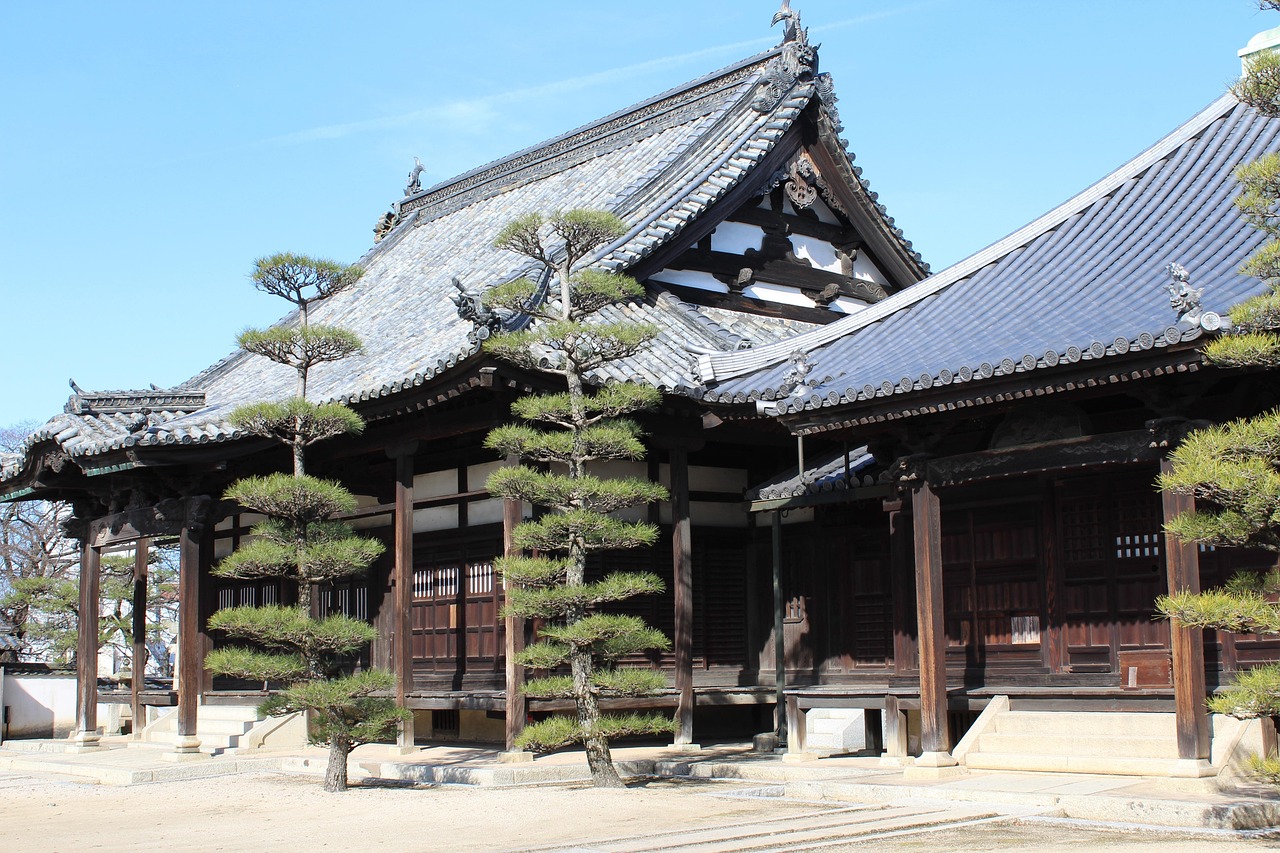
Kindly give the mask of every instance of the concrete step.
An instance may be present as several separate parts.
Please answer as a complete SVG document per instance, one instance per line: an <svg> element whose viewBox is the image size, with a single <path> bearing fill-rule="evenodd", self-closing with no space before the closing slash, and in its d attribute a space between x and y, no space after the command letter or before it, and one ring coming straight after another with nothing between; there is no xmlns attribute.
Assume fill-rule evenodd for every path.
<svg viewBox="0 0 1280 853"><path fill-rule="evenodd" d="M1061 735L1077 732L1093 736L1134 737L1176 737L1176 724L1173 713L1108 712L1078 712L1070 714L1044 711L1008 711L997 716L994 722L995 731L1000 734Z"/></svg>
<svg viewBox="0 0 1280 853"><path fill-rule="evenodd" d="M1147 737L1133 736L1121 738L1104 736L1057 734L1014 734L997 733L980 735L976 752L983 754L996 753L1110 757L1120 755L1130 758L1178 759L1176 737Z"/></svg>

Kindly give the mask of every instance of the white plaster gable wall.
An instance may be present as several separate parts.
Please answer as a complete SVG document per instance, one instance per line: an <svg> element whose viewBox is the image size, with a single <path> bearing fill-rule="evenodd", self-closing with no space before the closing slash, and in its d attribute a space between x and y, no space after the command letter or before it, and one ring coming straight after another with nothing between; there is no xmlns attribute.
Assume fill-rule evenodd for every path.
<svg viewBox="0 0 1280 853"><path fill-rule="evenodd" d="M860 252L854 260L852 277L858 280L871 282L885 287L889 287L889 279L879 270L880 269Z"/></svg>
<svg viewBox="0 0 1280 853"><path fill-rule="evenodd" d="M816 307L816 303L797 289L763 282L753 284L743 289L743 294L749 297L789 305L811 308Z"/></svg>
<svg viewBox="0 0 1280 853"><path fill-rule="evenodd" d="M789 237L796 258L807 261L815 267L821 269L838 274L843 272L840 258L834 246L826 241L816 238L798 234L793 234Z"/></svg>
<svg viewBox="0 0 1280 853"><path fill-rule="evenodd" d="M717 251L741 255L748 250L760 251L765 233L761 227L750 224L726 221L719 224L713 232L711 238L711 246L713 251Z"/></svg>
<svg viewBox="0 0 1280 853"><path fill-rule="evenodd" d="M728 286L718 280L712 275L706 272L690 270L678 270L664 269L650 278L660 283L685 286L713 292L724 293L730 292Z"/></svg>

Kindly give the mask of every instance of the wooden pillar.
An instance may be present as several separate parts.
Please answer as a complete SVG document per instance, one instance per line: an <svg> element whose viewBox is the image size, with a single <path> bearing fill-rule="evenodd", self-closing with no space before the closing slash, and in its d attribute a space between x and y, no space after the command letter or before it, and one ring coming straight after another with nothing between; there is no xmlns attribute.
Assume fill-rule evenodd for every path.
<svg viewBox="0 0 1280 853"><path fill-rule="evenodd" d="M413 684L413 645L412 622L413 588L413 512L414 445L400 448L395 457L396 470L394 526L395 548L393 576L395 608L392 662L396 680L396 703L401 708L408 708L408 696ZM398 735L398 744L401 749L413 749L415 742L415 723L411 718L401 723Z"/></svg>
<svg viewBox="0 0 1280 853"><path fill-rule="evenodd" d="M200 622L201 613L200 590L200 561L201 547L199 530L185 523L179 537L179 564L178 641L179 645L177 731L174 753L181 755L198 755L200 743L197 731L197 717L201 691L204 685L202 632Z"/></svg>
<svg viewBox="0 0 1280 853"><path fill-rule="evenodd" d="M929 767L953 766L956 762L950 755L951 746L947 722L947 708L945 636L939 499L928 481L922 478L914 486L912 498L920 673L921 733L922 755L916 764Z"/></svg>
<svg viewBox="0 0 1280 853"><path fill-rule="evenodd" d="M774 628L775 708L775 730L780 745L786 744L787 728L787 716L784 696L786 681L786 664L784 626L784 605L781 576L781 510L774 510L772 518L772 569Z"/></svg>
<svg viewBox="0 0 1280 853"><path fill-rule="evenodd" d="M133 577L132 612L132 636L133 642L131 666L131 722L133 737L138 738L145 725L145 711L142 701L142 693L147 656L146 641L146 610L148 605L149 539L139 539L135 545L135 559Z"/></svg>
<svg viewBox="0 0 1280 853"><path fill-rule="evenodd" d="M688 469L688 452L683 448L674 448L669 451L670 471L670 501L672 516L675 687L678 692L676 718L678 729L674 740L675 746L693 747L693 718L695 701L693 683L693 591Z"/></svg>
<svg viewBox="0 0 1280 853"><path fill-rule="evenodd" d="M885 697L885 733L884 754L881 760L882 764L898 766L904 763L908 755L908 726L905 712L900 709L898 696L888 693Z"/></svg>
<svg viewBox="0 0 1280 853"><path fill-rule="evenodd" d="M504 646L505 658L505 749L510 755L520 753L514 742L524 729L527 713L527 699L523 692L525 681L525 668L517 662L517 657L524 648L525 618L508 614L505 618ZM503 554L508 557L517 556L519 552L514 543L514 529L522 520L523 502L513 499L505 499L503 507ZM502 587L505 593L506 587L505 580Z"/></svg>
<svg viewBox="0 0 1280 853"><path fill-rule="evenodd" d="M1175 698L1177 740L1180 759L1199 762L1210 758L1210 736L1207 711L1203 630L1184 627L1174 619L1170 626L1172 654L1172 676ZM1198 547L1194 543L1184 542L1166 534L1164 538L1169 594L1186 591L1200 593ZM1177 516L1194 510L1194 497L1165 491L1162 495L1163 515L1166 522ZM1168 472L1172 465L1166 460L1161 463L1162 472Z"/></svg>
<svg viewBox="0 0 1280 853"><path fill-rule="evenodd" d="M97 684L98 670L97 661L99 642L101 550L87 537L82 547L79 587L77 650L77 714L75 739L80 748L96 748L100 738L97 725L97 711L98 695Z"/></svg>
<svg viewBox="0 0 1280 853"><path fill-rule="evenodd" d="M892 594L892 618L893 622L892 665L895 674L903 675L916 669L916 647L912 635L913 561L912 552L911 517L909 509L901 498L883 501L883 508L888 515L889 539L890 580Z"/></svg>

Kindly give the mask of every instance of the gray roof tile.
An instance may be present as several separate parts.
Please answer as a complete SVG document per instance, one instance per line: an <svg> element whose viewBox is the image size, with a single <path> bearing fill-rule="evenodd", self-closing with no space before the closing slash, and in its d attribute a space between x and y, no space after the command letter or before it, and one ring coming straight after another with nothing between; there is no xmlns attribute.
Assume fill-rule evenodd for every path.
<svg viewBox="0 0 1280 853"><path fill-rule="evenodd" d="M1266 287L1236 270L1264 238L1241 219L1231 203L1238 190L1232 172L1237 165L1280 148L1280 121L1261 117L1227 95L1152 148L1078 196L987 249L867 309L797 337L743 352L701 358L700 373L712 386L703 399L726 403L781 398L777 411L794 412L913 392L937 385L967 382L1114 356L1198 337L1199 328L1177 327L1166 288L1168 263L1178 262L1190 271L1193 285L1204 289L1204 309L1219 312ZM809 353L811 383L786 396L787 356L797 349Z"/></svg>

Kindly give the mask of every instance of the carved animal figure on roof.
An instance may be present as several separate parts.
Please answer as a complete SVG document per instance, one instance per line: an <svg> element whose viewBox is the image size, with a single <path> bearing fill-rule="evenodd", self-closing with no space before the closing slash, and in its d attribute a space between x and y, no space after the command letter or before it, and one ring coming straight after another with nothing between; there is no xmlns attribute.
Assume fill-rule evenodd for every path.
<svg viewBox="0 0 1280 853"><path fill-rule="evenodd" d="M425 169L419 158L415 157L415 164L408 176L408 182L404 191L405 196L411 196L422 190L421 189L420 175Z"/></svg>

